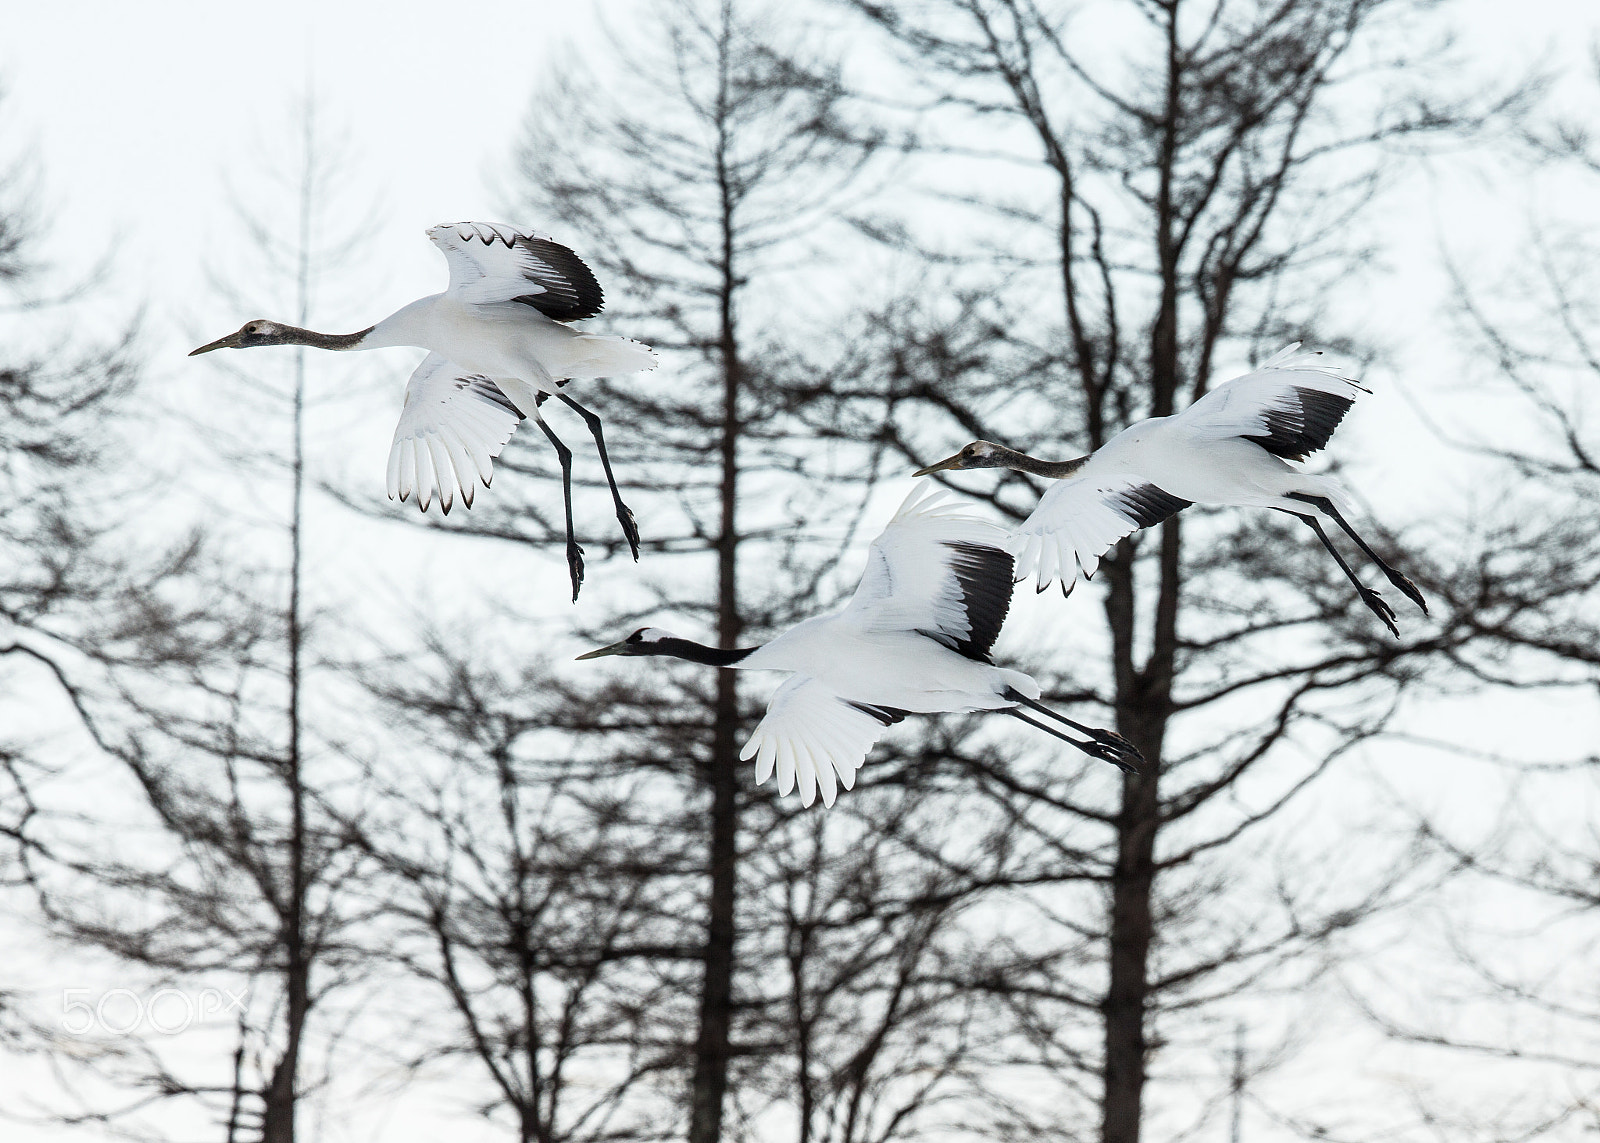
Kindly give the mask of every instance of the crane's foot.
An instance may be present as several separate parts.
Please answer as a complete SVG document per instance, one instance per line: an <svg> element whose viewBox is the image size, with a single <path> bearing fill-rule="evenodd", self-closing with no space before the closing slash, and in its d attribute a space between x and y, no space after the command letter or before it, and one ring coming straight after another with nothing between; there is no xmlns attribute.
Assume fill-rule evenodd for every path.
<svg viewBox="0 0 1600 1143"><path fill-rule="evenodd" d="M569 568L569 575L572 586L572 601L576 603L584 578L585 572L583 554L583 549L574 541L569 540L566 549L566 557Z"/></svg>
<svg viewBox="0 0 1600 1143"><path fill-rule="evenodd" d="M1144 769L1138 764L1144 761L1142 754L1125 739L1113 732L1101 731L1096 733L1092 741L1080 744L1080 748L1089 754L1113 765L1123 772L1131 774L1142 774ZM1116 740L1115 744L1101 737L1102 734Z"/></svg>
<svg viewBox="0 0 1600 1143"><path fill-rule="evenodd" d="M1144 762L1145 758L1135 745L1129 740L1115 731L1101 729L1097 729L1090 732L1095 740L1123 752L1139 762Z"/></svg>
<svg viewBox="0 0 1600 1143"><path fill-rule="evenodd" d="M1115 731L1093 728L1085 728L1092 741L1092 745L1084 745L1087 751L1129 773L1143 773L1140 764L1146 759L1133 743Z"/></svg>
<svg viewBox="0 0 1600 1143"><path fill-rule="evenodd" d="M640 534L632 512L624 503L618 500L616 504L617 512L617 517L629 546L633 561L638 562L639 554Z"/></svg>
<svg viewBox="0 0 1600 1143"><path fill-rule="evenodd" d="M1375 589L1360 587L1359 592L1360 596L1364 603L1381 619L1396 638L1400 635L1395 620L1395 614L1392 608Z"/></svg>
<svg viewBox="0 0 1600 1143"><path fill-rule="evenodd" d="M1391 569L1387 574L1389 581L1420 608L1424 614L1428 614L1428 608L1422 593L1409 578L1398 572Z"/></svg>

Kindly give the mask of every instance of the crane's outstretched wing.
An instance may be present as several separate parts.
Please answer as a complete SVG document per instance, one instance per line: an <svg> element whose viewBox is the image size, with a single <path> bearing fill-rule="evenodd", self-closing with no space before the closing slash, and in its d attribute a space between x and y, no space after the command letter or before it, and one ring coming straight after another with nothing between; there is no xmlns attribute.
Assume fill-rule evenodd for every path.
<svg viewBox="0 0 1600 1143"><path fill-rule="evenodd" d="M480 374L468 374L440 354L429 353L410 378L388 461L387 496L405 501L415 492L417 507L425 512L436 495L447 515L457 494L470 509L478 479L487 487L491 481L492 463L523 417L493 381Z"/></svg>
<svg viewBox="0 0 1600 1143"><path fill-rule="evenodd" d="M450 271L449 293L469 303L521 302L556 321L571 322L594 316L603 308L603 293L595 277L575 252L546 236L497 224L467 222L434 226L426 232L446 256Z"/></svg>
<svg viewBox="0 0 1600 1143"><path fill-rule="evenodd" d="M838 788L853 789L856 772L886 726L902 720L904 712L850 702L811 677L796 674L775 691L765 715L740 753L741 760L756 757L756 782L760 786L776 773L780 795L787 795L798 785L802 806L810 807L820 789L824 805L832 807Z"/></svg>
<svg viewBox="0 0 1600 1143"><path fill-rule="evenodd" d="M866 570L844 613L855 617L866 630L916 630L971 658L985 662L1007 614L1013 585L1011 556L1001 548L1007 538L1004 530L950 502L950 492L925 479L918 482L883 532L870 545Z"/></svg>
<svg viewBox="0 0 1600 1143"><path fill-rule="evenodd" d="M1071 591L1079 576L1092 577L1103 554L1126 535L1162 521L1191 504L1136 476L1122 473L1098 476L1082 472L1053 483L1044 493L1034 511L1010 534L1005 547L1015 557L1018 579L1035 576L1041 592L1059 577L1064 591Z"/></svg>
<svg viewBox="0 0 1600 1143"><path fill-rule="evenodd" d="M1319 363L1320 351L1297 353L1300 342L1285 347L1252 372L1217 386L1181 413L1177 420L1203 440L1237 436L1249 439L1281 458L1297 460L1323 448L1355 400L1369 389Z"/></svg>

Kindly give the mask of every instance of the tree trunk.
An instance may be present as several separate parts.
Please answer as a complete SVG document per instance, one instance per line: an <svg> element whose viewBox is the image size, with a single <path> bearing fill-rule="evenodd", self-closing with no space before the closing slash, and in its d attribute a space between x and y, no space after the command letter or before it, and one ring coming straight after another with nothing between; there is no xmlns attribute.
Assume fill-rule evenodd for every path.
<svg viewBox="0 0 1600 1143"><path fill-rule="evenodd" d="M1154 842L1157 834L1159 804L1155 777L1125 776L1123 802L1117 821L1118 853L1111 884L1108 988L1103 1002L1104 1050L1102 1143L1137 1143L1140 1137L1147 1046L1145 1032L1148 985L1148 960L1153 932L1152 903ZM1147 740L1136 734L1128 734L1149 759L1156 757Z"/></svg>
<svg viewBox="0 0 1600 1143"><path fill-rule="evenodd" d="M736 671L719 670L708 783L711 793L709 857L710 890L699 1029L691 1097L690 1143L718 1143L729 1065L734 961L738 810L738 745L739 715ZM740 361L734 322L733 221L725 184L720 325L723 393L721 448L721 515L718 539L718 640L721 648L735 648L743 630L737 595L737 516Z"/></svg>
<svg viewBox="0 0 1600 1143"><path fill-rule="evenodd" d="M304 915L307 893L305 793L302 776L301 703L303 623L301 614L303 557L305 349L295 350L291 427L290 573L284 618L287 655L287 680L285 781L290 800L291 819L288 842L289 886L282 927L286 1005L286 1036L284 1050L276 1064L266 1095L263 1123L263 1143L294 1143L300 1038L309 1008L309 963L304 936ZM304 327L309 321L312 198L314 190L314 149L313 120L309 103L303 121L304 162L299 207L297 285L298 321Z"/></svg>
<svg viewBox="0 0 1600 1143"><path fill-rule="evenodd" d="M1103 1004L1104 1036L1102 1143L1138 1143L1142 1121L1142 1096L1146 1078L1149 959L1153 933L1154 848L1162 817L1158 785L1175 662L1180 560L1180 521L1175 517L1163 523L1160 534L1159 583L1151 652L1142 670L1133 666L1135 613L1133 560L1125 543L1116 559L1106 608L1116 659L1119 726L1147 758L1148 775L1126 775L1117 821L1117 858L1112 872L1107 990ZM1178 386L1178 247L1174 231L1173 174L1181 109L1176 7L1168 10L1165 113L1160 129L1155 242L1161 290L1150 338L1150 411L1155 417L1173 414Z"/></svg>
<svg viewBox="0 0 1600 1143"><path fill-rule="evenodd" d="M1107 566L1106 614L1113 641L1119 728L1144 754L1150 774L1124 776L1121 807L1116 819L1117 857L1112 871L1108 943L1108 983L1102 1006L1104 1044L1102 1120L1102 1143L1137 1143L1140 1131L1146 1048L1145 1028L1149 953L1153 932L1151 902L1154 873L1153 855L1160 807L1156 777L1165 719L1152 710L1146 675L1135 666L1134 568L1130 544L1124 540Z"/></svg>
<svg viewBox="0 0 1600 1143"><path fill-rule="evenodd" d="M287 755L285 761L285 781L290 800L291 817L288 841L288 896L284 904L281 934L284 969L286 1039L266 1093L263 1123L263 1143L294 1143L299 1046L309 1006L309 964L304 935L304 914L307 892L305 794L302 778L300 713L302 624L300 620L301 520L303 481L302 417L303 411L303 350L297 363L294 403L293 502L291 513L291 562L289 600L285 613L288 653Z"/></svg>

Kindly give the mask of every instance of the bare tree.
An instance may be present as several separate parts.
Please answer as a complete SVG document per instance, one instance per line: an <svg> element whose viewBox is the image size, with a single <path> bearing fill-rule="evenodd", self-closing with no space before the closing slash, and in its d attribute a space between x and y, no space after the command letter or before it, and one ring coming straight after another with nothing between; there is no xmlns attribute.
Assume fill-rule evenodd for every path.
<svg viewBox="0 0 1600 1143"><path fill-rule="evenodd" d="M74 705L91 675L85 660L93 654L112 654L118 615L135 606L141 589L183 562L183 551L139 562L117 524L145 491L113 462L139 376L133 326L98 345L71 327L89 284L67 285L47 260L48 224L31 202L31 165L19 159L0 175L0 312L6 348L0 362L0 692L9 697L0 718L7 728L0 738L0 833L17 845L0 865L5 881L26 874L11 858L27 859L32 842L27 829L36 812L27 777L41 775L45 763L27 740L44 729L23 708L42 693L56 691Z"/></svg>
<svg viewBox="0 0 1600 1143"><path fill-rule="evenodd" d="M972 986L973 964L984 962L990 906L1017 882L1014 824L972 812L966 790L939 777L950 772L951 741L969 744L977 727L972 719L948 726L937 726L898 749L892 744L873 754L874 780L824 814L794 814L764 833L748 862L759 879L751 896L741 965L762 1005L760 1032L772 1042L759 1070L747 1073L736 1106L764 1111L805 1143L876 1143L890 1139L964 1137L985 1090L1002 1076L1008 1030L986 990ZM773 1127L752 1114L758 1138L772 1137Z"/></svg>
<svg viewBox="0 0 1600 1143"><path fill-rule="evenodd" d="M1491 290L1451 252L1456 314L1472 364L1464 370L1473 397L1499 414L1492 424L1463 407L1433 415L1435 431L1469 458L1481 487L1498 490L1450 530L1457 572L1440 585L1447 604L1479 637L1450 661L1457 679L1494 700L1545 713L1495 742L1446 733L1427 742L1487 776L1496 812L1475 821L1441 807L1414 808L1426 838L1462 877L1462 886L1430 914L1438 939L1423 953L1434 967L1426 990L1398 989L1392 962L1350 972L1350 986L1378 1027L1433 1060L1494 1061L1493 1080L1466 1087L1441 1078L1416 1095L1422 1110L1464 1138L1550 1137L1600 1126L1600 993L1590 970L1600 936L1600 840L1593 813L1600 756L1574 729L1592 719L1600 666L1600 439L1595 427L1593 394L1600 377L1600 278L1593 269L1600 246L1587 213L1558 217L1555 196L1526 228L1518 263ZM1515 156L1531 175L1574 179L1590 193L1600 186L1600 157L1585 124L1558 120L1531 124L1526 139L1536 154ZM1591 102L1600 85L1599 62L1587 85Z"/></svg>
<svg viewBox="0 0 1600 1143"><path fill-rule="evenodd" d="M794 614L790 584L745 585L740 569L761 558L746 549L780 503L790 519L781 537L789 543L833 507L810 491L805 501L757 475L810 464L784 428L755 315L772 306L786 257L805 256L807 236L856 185L879 140L855 135L846 117L843 90L835 70L775 46L782 35L773 18L730 1L716 4L678 3L662 8L665 49L650 56L634 48L633 75L606 77L652 108L648 120L628 111L628 96L570 76L542 96L521 153L530 206L585 238L584 251L615 281L643 335L667 352L672 384L606 385L601 391L624 467L667 493L653 498L645 520L646 550L713 560L714 576L664 587L656 608L711 623L717 645L725 648ZM690 797L709 799L703 830L707 885L687 1137L701 1143L720 1137L733 1043L741 806L739 733L746 719L734 674L721 671L714 680L685 680L678 695L704 723L692 760Z"/></svg>
<svg viewBox="0 0 1600 1143"><path fill-rule="evenodd" d="M935 261L921 292L874 315L878 366L824 379L835 435L883 440L901 464L923 464L973 436L1070 456L1089 451L1136 418L1170 414L1204 394L1220 370L1297 336L1346 345L1317 315L1332 286L1353 283L1368 251L1359 224L1403 150L1462 137L1519 108L1522 90L1487 93L1443 81L1448 49L1424 5L1345 0L1284 4L1165 0L1105 6L1091 15L1027 0L963 0L917 5L861 2L850 5L904 61L893 82L921 89L919 124L930 156L923 182L947 204L966 205L970 245L919 243ZM1006 979L1038 1058L1097 1113L1106 1143L1138 1140L1154 1051L1180 1052L1179 1026L1209 1006L1248 995L1280 972L1309 971L1337 934L1401 891L1401 880L1373 870L1345 881L1309 873L1282 884L1245 855L1337 759L1378 730L1428 657L1473 634L1454 618L1395 644L1347 609L1352 598L1281 524L1187 513L1122 543L1102 566L1104 620L1088 645L1109 652L1109 670L1095 671L1093 652L1060 669L1056 699L1098 698L1152 763L1114 796L1015 764L978 771L1038 840L1083 838L1071 888L1031 896L1039 921ZM1038 483L1013 475L980 496L1018 520L1037 502ZM1232 916L1216 899L1229 877L1256 886L1255 904ZM1074 1131L1052 1114L1017 1111L1016 1132ZM871 230L905 243L921 221L909 210ZM1114 33L1117 54L1095 51Z"/></svg>
<svg viewBox="0 0 1600 1143"><path fill-rule="evenodd" d="M428 1014L403 1036L407 1070L450 1065L464 1059L489 1081L489 1096L472 1103L487 1118L509 1111L518 1140L543 1142L674 1138L679 1114L657 1079L682 1065L674 1023L687 1016L677 964L694 964L702 947L683 927L696 855L685 851L681 803L660 797L662 779L638 759L645 746L635 734L620 734L606 697L575 691L541 664L503 677L435 637L429 650L443 673L394 682L392 668L375 671L369 679L407 743L405 768L374 773L386 794L358 833L386 874L369 887L384 914L382 955L425 985L419 1009ZM663 739L660 766L677 751ZM626 763L613 757L625 740Z"/></svg>
<svg viewBox="0 0 1600 1143"><path fill-rule="evenodd" d="M251 1007L238 1018L236 1049L195 1067L154 1040L103 1045L102 1060L115 1083L138 1094L123 1110L178 1097L197 1099L231 1140L258 1135L268 1143L292 1143L304 1094L328 1080L328 1054L340 1027L331 1011L311 1055L312 1012L363 974L362 947L347 935L359 918L347 895L368 859L347 833L351 794L340 784L359 772L343 765L334 712L339 704L310 650L314 607L307 599L306 431L308 374L302 352L278 373L270 362L233 378L251 421L222 452L258 485L281 490L284 501L265 535L236 537L230 564L225 540L157 597L124 635L137 652L106 663L115 692L97 716L99 745L131 777L147 815L137 827L154 830L148 845L120 846L99 830L56 846L54 871L39 881L39 898L57 933L144 968L154 979L247 983ZM287 240L258 216L244 219L261 245L256 281L284 283L304 324L334 253L322 236L334 177L309 99L300 116L299 151L287 188L293 223ZM215 443L229 440L214 422L205 428ZM276 424L283 435L274 441L262 427ZM92 825L99 817L91 807L79 816Z"/></svg>
<svg viewBox="0 0 1600 1143"><path fill-rule="evenodd" d="M751 788L737 749L751 713L731 673L650 669L650 681L572 684L554 667L495 684L485 651L437 640L438 671L377 688L404 710L426 713L443 756L484 760L454 768L480 774L479 800L501 799L501 827L474 842L475 890L432 891L440 910L417 909L412 931L429 933L435 954L420 970L439 981L447 943L462 957L494 955L495 991L452 993L463 1020L450 1051L468 1041L526 1131L540 1138L583 1137L600 1129L573 1108L539 1015L581 999L564 974L588 972L575 1026L599 1038L575 1051L628 1047L598 1097L607 1108L648 1106L641 1078L688 1122L655 1117L655 1129L705 1140L794 1128L800 1139L856 1142L914 1135L968 1076L962 1049L978 1040L944 963L959 956L954 922L983 882L951 857L989 830L964 834L885 758L881 790L823 825ZM605 624L607 632L659 612L672 624L702 619L726 648L826 607L839 591L830 573L871 497L874 442L819 452L791 409L813 364L803 347L813 325L828 328L831 317L785 318L792 297L825 297L847 273L826 251L849 236L830 217L871 190L882 138L854 127L838 72L774 16L741 4L666 4L655 49L620 45L625 62L605 76L564 75L540 93L521 155L527 210L596 265L609 292L608 316L665 352L663 375L595 385L622 479L635 481L650 596ZM535 503L508 504L520 477L553 476L509 449L498 496L456 527L540 546L561 541ZM511 925L531 896L556 919L604 889L616 907L605 922L559 938L546 923ZM426 859L390 857L419 888L445 880L437 845ZM429 836L453 820L430 793ZM494 941L471 937L470 918L493 918ZM905 766L926 768L934 747L918 744ZM569 832L559 846L540 824L547 818ZM643 1130L625 1112L606 1129Z"/></svg>
<svg viewBox="0 0 1600 1143"><path fill-rule="evenodd" d="M686 1027L694 1027L693 968L702 962L703 860L696 808L678 797L683 736L700 717L683 709L677 692L633 686L577 687L542 665L505 678L483 664L489 654L460 655L441 638L431 651L449 669L401 689L374 679L408 745L406 776L390 774L385 814L369 814L362 836L397 880L374 887L400 932L385 939L385 952L448 998L456 1016L442 1032L432 1014L406 1033L412 1067L473 1058L493 1085L481 1109L511 1111L520 1137L544 1140L673 1137L680 1129ZM956 1106L981 1086L1000 1051L986 992L969 986L972 934L957 923L989 893L1015 884L1006 828L959 812L964 793L954 781L932 781L949 749L936 739L873 759L881 779L829 811L776 813L759 800L748 809L740 865L741 897L729 1132L758 1139L791 1129L798 1139L853 1142L911 1137L961 1119Z"/></svg>

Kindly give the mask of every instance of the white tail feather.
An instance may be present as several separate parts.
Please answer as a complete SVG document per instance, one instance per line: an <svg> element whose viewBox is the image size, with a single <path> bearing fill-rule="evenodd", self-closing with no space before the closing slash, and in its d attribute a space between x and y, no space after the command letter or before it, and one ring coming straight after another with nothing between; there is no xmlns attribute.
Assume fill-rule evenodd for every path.
<svg viewBox="0 0 1600 1143"><path fill-rule="evenodd" d="M657 367L659 360L651 348L638 341L617 336L586 334L580 336L568 375L574 377L602 377L651 370Z"/></svg>

